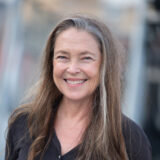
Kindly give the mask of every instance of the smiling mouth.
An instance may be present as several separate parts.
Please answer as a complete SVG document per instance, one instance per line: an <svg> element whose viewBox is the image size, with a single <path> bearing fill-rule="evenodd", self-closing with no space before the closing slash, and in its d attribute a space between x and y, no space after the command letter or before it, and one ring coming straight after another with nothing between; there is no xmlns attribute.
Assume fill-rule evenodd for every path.
<svg viewBox="0 0 160 160"><path fill-rule="evenodd" d="M72 85L79 84L83 84L86 80L87 82L87 79L79 80L74 80L64 79L66 83L67 81L67 83Z"/></svg>

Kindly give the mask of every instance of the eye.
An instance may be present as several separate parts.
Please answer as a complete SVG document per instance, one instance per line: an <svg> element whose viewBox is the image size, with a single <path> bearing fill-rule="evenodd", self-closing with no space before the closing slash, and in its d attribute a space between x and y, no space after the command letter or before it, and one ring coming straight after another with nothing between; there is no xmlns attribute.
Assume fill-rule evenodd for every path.
<svg viewBox="0 0 160 160"><path fill-rule="evenodd" d="M67 59L67 57L65 56L58 56L55 58L60 59Z"/></svg>
<svg viewBox="0 0 160 160"><path fill-rule="evenodd" d="M90 57L84 57L81 59L86 60L92 60L92 58Z"/></svg>

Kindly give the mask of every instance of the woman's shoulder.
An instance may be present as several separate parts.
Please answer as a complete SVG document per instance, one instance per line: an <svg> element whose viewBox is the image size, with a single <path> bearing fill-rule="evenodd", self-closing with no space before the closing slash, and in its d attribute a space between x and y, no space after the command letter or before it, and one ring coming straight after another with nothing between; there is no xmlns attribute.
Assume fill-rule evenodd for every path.
<svg viewBox="0 0 160 160"><path fill-rule="evenodd" d="M136 160L140 160L144 159L146 160L150 160L152 159L151 152L151 146L149 141L145 133L141 127L137 125L134 121L127 117L128 116L123 115L122 118L122 123L123 133L125 141L127 151L129 158L129 159Z"/></svg>
<svg viewBox="0 0 160 160"><path fill-rule="evenodd" d="M24 144L29 143L28 134L28 129L27 124L28 114L22 110L16 109L11 115L9 119L8 129L7 134L6 144L5 155L5 159L16 159L16 158L18 155L19 150L21 149Z"/></svg>
<svg viewBox="0 0 160 160"><path fill-rule="evenodd" d="M18 129L19 130L26 127L27 125L28 114L24 113L26 114L21 114L13 118L13 120L11 120L11 119L13 115L10 117L11 125L10 123L10 128L15 130Z"/></svg>
<svg viewBox="0 0 160 160"><path fill-rule="evenodd" d="M28 114L26 113L22 113L17 115L12 114L10 117L9 122L8 133L7 137L12 140L13 143L15 143L21 139L25 136L28 130L28 126L27 128L28 124L27 125Z"/></svg>
<svg viewBox="0 0 160 160"><path fill-rule="evenodd" d="M26 104L22 105L14 110L10 117L9 118L8 125L9 129L8 127L9 130L14 130L14 132L22 130L27 127L27 122L30 111L28 105L29 107L29 104Z"/></svg>

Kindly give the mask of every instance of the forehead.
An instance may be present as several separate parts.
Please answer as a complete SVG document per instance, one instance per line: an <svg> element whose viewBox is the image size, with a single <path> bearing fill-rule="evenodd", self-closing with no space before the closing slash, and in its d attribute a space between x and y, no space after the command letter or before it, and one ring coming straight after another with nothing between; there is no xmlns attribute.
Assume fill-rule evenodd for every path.
<svg viewBox="0 0 160 160"><path fill-rule="evenodd" d="M72 27L73 28L70 28L60 33L57 37L55 43L55 49L59 48L68 47L76 48L77 47L81 47L85 49L97 50L98 49L99 51L99 44L96 39L92 34L87 32L87 31L81 29L77 29Z"/></svg>

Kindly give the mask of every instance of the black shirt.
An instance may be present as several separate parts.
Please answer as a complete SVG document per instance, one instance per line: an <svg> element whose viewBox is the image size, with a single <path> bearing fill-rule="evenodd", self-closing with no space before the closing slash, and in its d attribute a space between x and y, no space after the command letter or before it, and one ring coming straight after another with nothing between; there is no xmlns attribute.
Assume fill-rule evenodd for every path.
<svg viewBox="0 0 160 160"><path fill-rule="evenodd" d="M150 160L152 159L151 152L151 147L149 142L143 130L129 118L125 116L123 116L122 125L123 129L123 133L125 141L127 152L129 159L130 160ZM6 156L8 151L6 148L5 159L7 160L27 160L27 156L29 148L31 144L31 141L27 137L23 139L22 138L27 131L27 129L26 116L21 116L21 117L17 119L8 132L8 137L10 149L9 159L6 159ZM78 146L77 146L65 154L61 156L61 146L57 136L55 132L54 131L53 136L48 148L45 153L43 160L75 160L76 155L78 151Z"/></svg>

